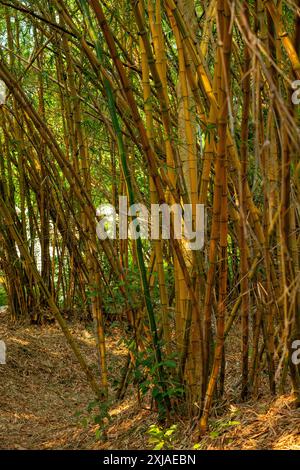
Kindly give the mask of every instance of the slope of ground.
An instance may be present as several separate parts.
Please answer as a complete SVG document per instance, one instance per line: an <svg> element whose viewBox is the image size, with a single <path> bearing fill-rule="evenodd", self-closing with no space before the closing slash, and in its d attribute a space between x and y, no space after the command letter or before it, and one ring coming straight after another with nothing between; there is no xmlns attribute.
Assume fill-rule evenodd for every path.
<svg viewBox="0 0 300 470"><path fill-rule="evenodd" d="M107 423L105 440L97 438L98 425L93 422L93 411L87 412L88 407L93 401L93 396L59 328L55 324L39 327L26 324L12 325L4 308L0 313L0 338L7 343L7 365L0 365L0 449L142 449L148 447L148 440L146 432L151 424L155 423L156 415L146 409L140 409L135 393L128 393L124 400L111 404L110 413L111 420ZM300 449L300 410L293 410L291 396L284 396L275 399L267 398L243 404L225 403L222 416L211 420L210 434L199 442L200 449ZM112 327L108 335L108 353L110 366L119 374L126 357L126 352L120 343L122 332L118 327ZM86 357L92 365L96 364L95 344L90 327L74 323L70 328ZM175 448L192 448L196 441L195 430L191 430L187 424L179 421L173 444Z"/></svg>

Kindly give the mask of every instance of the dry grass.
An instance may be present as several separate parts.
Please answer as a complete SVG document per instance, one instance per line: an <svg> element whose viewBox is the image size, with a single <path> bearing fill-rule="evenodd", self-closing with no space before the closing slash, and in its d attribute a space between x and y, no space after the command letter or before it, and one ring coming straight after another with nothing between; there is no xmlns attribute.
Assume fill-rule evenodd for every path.
<svg viewBox="0 0 300 470"><path fill-rule="evenodd" d="M98 441L95 434L98 426L92 422L91 416L87 411L88 404L93 401L93 396L59 328L55 324L39 327L26 324L10 324L7 314L3 308L0 312L0 338L6 341L8 351L7 364L0 366L0 449L142 449L147 447L147 430L155 421L157 415L140 407L135 393L130 389L123 401L111 403L110 413L111 419L106 428L106 440ZM273 399L268 397L238 405L230 394L221 411L215 409L215 417L211 422L210 435L203 438L199 443L201 449L300 449L300 410L293 409L291 397L287 395ZM119 340L124 333L119 328L115 327L109 330L107 340L111 376L118 378L127 353ZM96 367L95 343L89 326L85 327L81 324L72 324L70 328L90 364ZM191 430L189 424L179 421L177 434L174 439L174 447L178 449L192 448L197 439L195 430ZM82 421L89 417L85 427Z"/></svg>
<svg viewBox="0 0 300 470"><path fill-rule="evenodd" d="M95 436L82 426L82 418L87 415L86 411L88 405L94 398L78 365L60 330L56 325L36 326L25 324L10 324L6 312L2 310L0 314L0 338L5 340L7 347L7 364L0 366L1 379L0 386L0 449L67 449L87 448L93 444ZM90 364L95 367L97 361L95 343L89 327L78 324L69 326ZM116 343L116 337L111 334L108 339L109 350L114 351L114 366L120 368L124 353ZM83 412L83 416L75 416L78 412Z"/></svg>

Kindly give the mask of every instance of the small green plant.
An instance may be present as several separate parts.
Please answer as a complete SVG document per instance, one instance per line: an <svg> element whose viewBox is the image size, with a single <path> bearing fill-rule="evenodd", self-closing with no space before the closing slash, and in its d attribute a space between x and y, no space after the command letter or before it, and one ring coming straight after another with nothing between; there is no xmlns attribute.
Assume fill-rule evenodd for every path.
<svg viewBox="0 0 300 470"><path fill-rule="evenodd" d="M231 421L222 421L217 423L214 430L210 432L210 437L213 439L215 439L219 437L227 428L239 425L240 423L239 421L235 421L229 420Z"/></svg>
<svg viewBox="0 0 300 470"><path fill-rule="evenodd" d="M209 438L212 439L217 439L229 428L236 426L237 426L241 423L239 421L229 420L230 421L219 420L215 421L212 425L212 429L208 436L203 437L200 442L194 444L193 449L194 450L203 450L207 449L208 441L209 443ZM232 439L227 439L226 441L228 444L232 442Z"/></svg>
<svg viewBox="0 0 300 470"><path fill-rule="evenodd" d="M147 432L149 436L149 443L151 446L154 445L153 450L169 450L174 449L173 441L175 432L177 428L177 424L175 424L165 430L157 425L151 425Z"/></svg>
<svg viewBox="0 0 300 470"><path fill-rule="evenodd" d="M109 413L110 406L110 402L101 403L98 401L93 401L88 404L87 408L88 416L82 416L84 415L83 411L79 411L75 413L75 416L82 417L81 422L82 426L86 427L90 424L97 424L98 426L95 432L96 440L105 440L105 434L106 428L110 421L111 421L111 417Z"/></svg>
<svg viewBox="0 0 300 470"><path fill-rule="evenodd" d="M135 345L133 343L127 347L132 351L136 358L134 374L134 381L138 384L140 392L144 397L149 391L154 401L155 401L160 419L165 419L165 402L166 398L169 399L182 397L184 393L184 389L172 374L172 369L176 368L175 353L160 363L156 362L155 355L151 347L143 351L136 351ZM158 376L157 371L160 366L163 366L166 373L167 385L166 390L164 390Z"/></svg>

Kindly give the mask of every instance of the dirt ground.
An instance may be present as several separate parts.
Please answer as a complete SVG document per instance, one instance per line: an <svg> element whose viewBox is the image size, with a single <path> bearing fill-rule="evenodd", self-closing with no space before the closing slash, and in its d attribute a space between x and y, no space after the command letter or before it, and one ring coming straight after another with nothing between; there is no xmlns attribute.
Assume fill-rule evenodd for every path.
<svg viewBox="0 0 300 470"><path fill-rule="evenodd" d="M88 406L93 402L94 398L78 365L59 328L55 325L48 325L40 327L26 324L11 324L5 309L0 310L0 338L7 343L7 365L0 365L0 449L139 449L150 448L146 432L151 424L156 423L156 414L140 407L135 393L130 389L122 401L112 401L107 422L105 440L99 437L98 426L93 419L95 411L88 412ZM200 449L300 449L300 410L293 409L292 398L288 395L275 398L266 397L242 404L227 400L222 416L212 418L209 435L198 442ZM122 332L117 326L109 329L107 340L109 364L111 368L111 375L117 377L126 358L126 352L120 341ZM70 328L90 364L94 367L97 361L91 327L73 323ZM173 444L175 449L191 449L197 441L195 430L191 429L189 424L179 421Z"/></svg>

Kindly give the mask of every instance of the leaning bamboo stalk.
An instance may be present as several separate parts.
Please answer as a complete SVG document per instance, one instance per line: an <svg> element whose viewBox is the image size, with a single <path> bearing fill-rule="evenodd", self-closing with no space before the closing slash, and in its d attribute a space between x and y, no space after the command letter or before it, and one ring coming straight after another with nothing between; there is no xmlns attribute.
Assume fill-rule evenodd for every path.
<svg viewBox="0 0 300 470"><path fill-rule="evenodd" d="M70 332L67 325L58 308L54 300L37 269L33 260L29 253L24 240L16 227L8 207L2 197L0 195L0 212L7 225L11 235L18 247L27 264L27 267L29 271L33 276L47 300L50 309L61 328L65 336L67 341L74 353L91 387L98 399L103 399L103 392L99 387L89 367L78 346Z"/></svg>

